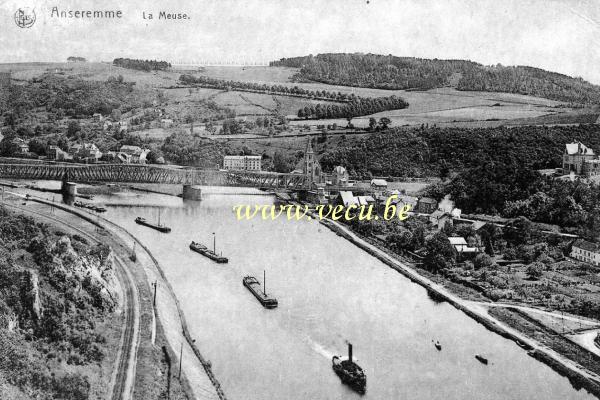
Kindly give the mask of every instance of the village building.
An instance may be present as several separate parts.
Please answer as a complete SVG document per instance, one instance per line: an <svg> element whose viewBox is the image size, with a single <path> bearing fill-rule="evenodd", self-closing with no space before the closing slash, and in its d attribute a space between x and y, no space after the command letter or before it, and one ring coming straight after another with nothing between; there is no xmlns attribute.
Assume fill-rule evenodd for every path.
<svg viewBox="0 0 600 400"><path fill-rule="evenodd" d="M359 200L355 197L351 191L340 191L338 196L335 198L334 203L336 205L341 205L345 207L348 207L352 205L357 206L359 205Z"/></svg>
<svg viewBox="0 0 600 400"><path fill-rule="evenodd" d="M172 119L161 119L160 123L162 128L167 128L172 127L174 122L173 121Z"/></svg>
<svg viewBox="0 0 600 400"><path fill-rule="evenodd" d="M332 173L331 180L331 184L335 186L348 186L349 176L349 175L346 169L342 166L336 166L333 171Z"/></svg>
<svg viewBox="0 0 600 400"><path fill-rule="evenodd" d="M460 261L467 259L473 258L481 252L479 248L475 247L470 247L464 237L456 236L452 237L447 237L457 257L457 260Z"/></svg>
<svg viewBox="0 0 600 400"><path fill-rule="evenodd" d="M16 138L14 141L14 143L17 147L17 152L21 154L28 154L29 152L29 147L28 142L20 138Z"/></svg>
<svg viewBox="0 0 600 400"><path fill-rule="evenodd" d="M73 145L68 149L68 153L72 159L81 162L90 163L94 163L98 161L102 156L102 154L94 143L79 143Z"/></svg>
<svg viewBox="0 0 600 400"><path fill-rule="evenodd" d="M246 155L244 156L225 156L223 163L223 168L227 170L236 170L257 171L261 171L262 156L257 156Z"/></svg>
<svg viewBox="0 0 600 400"><path fill-rule="evenodd" d="M595 243L587 241L582 239L578 239L573 243L571 253L571 257L584 262L590 263L596 266L600 265L600 244Z"/></svg>
<svg viewBox="0 0 600 400"><path fill-rule="evenodd" d="M586 177L600 175L600 158L595 154L593 150L577 140L576 142L566 144L562 162L562 170L563 174L568 175L574 174Z"/></svg>
<svg viewBox="0 0 600 400"><path fill-rule="evenodd" d="M58 161L63 161L72 159L72 158L69 154L69 153L63 150L59 147L55 145L50 145L47 151L47 155L48 159Z"/></svg>
<svg viewBox="0 0 600 400"><path fill-rule="evenodd" d="M417 205L416 212L426 214L430 214L436 211L438 207L438 203L435 199L427 197L422 197L418 199Z"/></svg>
<svg viewBox="0 0 600 400"><path fill-rule="evenodd" d="M94 113L93 116L93 118L95 122L99 122L103 121L103 117L102 114L98 113Z"/></svg>

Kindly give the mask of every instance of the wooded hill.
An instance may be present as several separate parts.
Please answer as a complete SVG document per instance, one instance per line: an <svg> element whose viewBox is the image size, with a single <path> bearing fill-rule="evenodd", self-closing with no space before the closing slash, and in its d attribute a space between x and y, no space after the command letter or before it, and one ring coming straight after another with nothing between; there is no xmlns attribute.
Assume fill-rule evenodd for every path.
<svg viewBox="0 0 600 400"><path fill-rule="evenodd" d="M567 102L585 104L600 102L600 86L592 84L582 79L527 66L488 66L465 60L447 60L400 57L389 55L332 53L301 57L285 58L271 62L270 66L283 66L301 68L295 79L302 81L315 81L329 84L386 89L419 89L424 90L448 86L455 87L459 90L501 92L529 95Z"/></svg>

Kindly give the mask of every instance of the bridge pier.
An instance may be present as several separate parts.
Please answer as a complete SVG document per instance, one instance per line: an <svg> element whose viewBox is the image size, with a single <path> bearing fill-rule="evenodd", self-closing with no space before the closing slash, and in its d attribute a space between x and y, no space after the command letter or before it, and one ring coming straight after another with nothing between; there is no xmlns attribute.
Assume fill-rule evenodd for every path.
<svg viewBox="0 0 600 400"><path fill-rule="evenodd" d="M64 179L61 185L61 192L65 195L75 197L77 194L77 188L76 184L72 182L68 182Z"/></svg>
<svg viewBox="0 0 600 400"><path fill-rule="evenodd" d="M182 198L185 200L201 200L201 187L196 185L186 185L188 184L184 185L183 186Z"/></svg>

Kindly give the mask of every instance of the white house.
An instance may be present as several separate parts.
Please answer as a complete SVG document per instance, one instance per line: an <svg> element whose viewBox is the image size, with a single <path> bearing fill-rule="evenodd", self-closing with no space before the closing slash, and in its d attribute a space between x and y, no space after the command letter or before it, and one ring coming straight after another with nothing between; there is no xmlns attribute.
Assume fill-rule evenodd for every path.
<svg viewBox="0 0 600 400"><path fill-rule="evenodd" d="M223 168L227 170L238 170L261 171L261 164L262 156L253 156L247 155L245 156L225 156L223 163Z"/></svg>
<svg viewBox="0 0 600 400"><path fill-rule="evenodd" d="M582 239L577 239L572 246L571 257L572 257L580 261L587 262L597 266L600 265L600 245L596 243L586 241Z"/></svg>

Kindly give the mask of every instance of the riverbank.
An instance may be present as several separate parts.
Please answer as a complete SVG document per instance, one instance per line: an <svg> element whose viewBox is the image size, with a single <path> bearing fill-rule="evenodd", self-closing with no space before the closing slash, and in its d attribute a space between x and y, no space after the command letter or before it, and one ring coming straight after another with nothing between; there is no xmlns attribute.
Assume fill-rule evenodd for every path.
<svg viewBox="0 0 600 400"><path fill-rule="evenodd" d="M485 309L475 306L455 295L439 284L422 275L404 261L399 260L384 249L377 245L370 243L365 239L339 223L324 218L320 223L400 273L412 281L423 287L435 298L447 302L484 326L489 330L515 342L520 346L529 349L528 354L538 360L543 362L562 375L567 377L576 388L584 388L596 396L600 398L600 378L597 374L585 369L579 364L567 358L563 355L544 345L487 313Z"/></svg>
<svg viewBox="0 0 600 400"><path fill-rule="evenodd" d="M159 398L167 393L170 398L179 400L188 399L192 392L185 378L179 379L171 373L171 363L167 354L175 355L168 347L161 323L152 319L151 291L139 271L128 258L128 250L126 245L90 220L81 218L67 211L64 212L55 207L48 209L45 204L32 202L22 203L22 198L6 194L3 205L17 213L33 217L36 220L77 237L84 238L92 242L98 242L108 245L112 250L119 275L119 281L123 287L121 291L123 297L128 286L124 284L127 275L136 280L134 295L137 305L136 313L130 315L138 321L128 329L129 322L121 328L129 318L130 309L120 311L116 316L120 321L110 323L120 331L121 345L111 350L109 356L113 362L105 375L111 378L103 389L108 395L101 398L121 398L121 387L124 395L134 399L141 399ZM127 331L132 328L135 340L133 353L127 350L131 344L123 341ZM126 370L121 370L116 363L127 358ZM116 388L113 384L126 385ZM125 373L125 378L120 377Z"/></svg>
<svg viewBox="0 0 600 400"><path fill-rule="evenodd" d="M214 385L207 375L205 368L199 359L200 353L189 333L186 338L182 331L187 332L187 327L178 308L177 300L168 282L163 279L160 273L154 270L156 264L148 250L139 243L135 262L130 260L131 246L127 244L137 240L122 228L118 232L112 223L69 206L30 196L28 200L38 204L41 210L50 211L56 217L57 213L64 212L60 217L65 223L86 225L102 232L105 241L112 241L112 246L119 252L140 287L140 297L142 305L141 318L139 356L136 370L134 398L140 400L165 395L169 391L171 399L196 398L225 398L217 380ZM153 305L153 291L150 286L156 282L157 303ZM183 354L183 360L180 365L179 354ZM183 375L178 369L182 364ZM203 363L210 363L203 359Z"/></svg>

